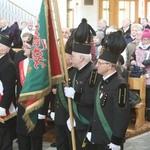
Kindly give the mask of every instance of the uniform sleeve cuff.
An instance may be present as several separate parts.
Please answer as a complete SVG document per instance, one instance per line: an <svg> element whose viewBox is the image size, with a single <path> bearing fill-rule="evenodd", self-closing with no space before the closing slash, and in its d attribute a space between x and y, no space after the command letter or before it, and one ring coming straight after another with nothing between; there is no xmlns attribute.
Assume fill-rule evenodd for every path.
<svg viewBox="0 0 150 150"><path fill-rule="evenodd" d="M112 136L111 141L113 144L120 145L124 143L124 138L120 138L113 135Z"/></svg>
<svg viewBox="0 0 150 150"><path fill-rule="evenodd" d="M38 119L45 119L47 117L45 115L39 114L38 115Z"/></svg>

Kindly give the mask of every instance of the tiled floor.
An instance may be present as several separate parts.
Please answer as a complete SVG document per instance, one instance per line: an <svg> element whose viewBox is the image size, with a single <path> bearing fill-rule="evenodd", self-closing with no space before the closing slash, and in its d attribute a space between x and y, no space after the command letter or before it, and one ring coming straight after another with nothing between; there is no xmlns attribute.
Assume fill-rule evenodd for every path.
<svg viewBox="0 0 150 150"><path fill-rule="evenodd" d="M135 137L127 139L127 141L126 141L124 150L150 150L150 143L149 145L150 141L150 132L146 132L148 133L145 133ZM50 147L50 143L46 142L44 142L43 145L43 150L56 150L56 148L52 148ZM18 150L17 145L17 144L15 141L14 144L13 150Z"/></svg>
<svg viewBox="0 0 150 150"><path fill-rule="evenodd" d="M149 145L150 141L150 132L149 132L142 134L138 136L131 138L128 139L125 145L125 150L150 150L150 143Z"/></svg>
<svg viewBox="0 0 150 150"><path fill-rule="evenodd" d="M56 148L54 148L50 147L50 143L48 142L43 142L43 150L56 150ZM13 150L20 150L18 148L18 144L14 141L13 148Z"/></svg>

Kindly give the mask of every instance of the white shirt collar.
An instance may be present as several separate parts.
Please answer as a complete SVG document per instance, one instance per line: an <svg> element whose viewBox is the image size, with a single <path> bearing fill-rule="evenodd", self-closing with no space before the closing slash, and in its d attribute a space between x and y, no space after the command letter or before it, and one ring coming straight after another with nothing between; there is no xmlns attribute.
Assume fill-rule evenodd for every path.
<svg viewBox="0 0 150 150"><path fill-rule="evenodd" d="M2 28L1 27L1 31L3 31L8 27L6 26Z"/></svg>
<svg viewBox="0 0 150 150"><path fill-rule="evenodd" d="M114 72L106 76L103 76L103 80L105 81L107 79L115 73L117 72L115 70Z"/></svg>
<svg viewBox="0 0 150 150"><path fill-rule="evenodd" d="M4 55L1 55L0 58L1 59Z"/></svg>

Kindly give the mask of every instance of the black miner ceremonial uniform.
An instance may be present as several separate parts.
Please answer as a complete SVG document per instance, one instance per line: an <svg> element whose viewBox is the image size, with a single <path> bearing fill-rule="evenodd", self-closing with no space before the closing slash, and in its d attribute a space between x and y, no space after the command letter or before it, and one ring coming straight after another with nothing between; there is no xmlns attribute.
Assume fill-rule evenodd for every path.
<svg viewBox="0 0 150 150"><path fill-rule="evenodd" d="M67 125L67 121L69 117L68 109L68 105L67 100L64 94L64 86L66 86L62 83L63 84L58 84L57 87L56 97L55 104L55 125L56 139L57 149L60 150L72 150L71 145L71 137ZM72 67L68 69L69 81L71 81L73 77L76 70L76 69Z"/></svg>
<svg viewBox="0 0 150 150"><path fill-rule="evenodd" d="M106 81L101 80L98 86L95 97L95 106L93 119L92 124L92 141L96 144L102 145L107 149L109 149L107 145L111 143L111 142L117 145L121 145L124 142L125 132L127 128L128 124L129 115L130 111L129 112L130 107L128 97L128 87L126 83L123 78L118 78L118 75L116 71L115 73L105 80ZM101 150L100 147L96 150Z"/></svg>
<svg viewBox="0 0 150 150"><path fill-rule="evenodd" d="M0 149L3 150L5 149L10 150L12 149L13 140L15 135L16 121L16 115L14 110L16 105L15 102L15 86L16 74L15 67L10 57L9 58L9 54L7 54L0 58L0 81L3 87L3 94L2 96L0 91L0 107L5 108L7 112L5 118L4 116L0 116ZM8 110L12 109L11 111ZM13 113L12 111L13 110Z"/></svg>
<svg viewBox="0 0 150 150"><path fill-rule="evenodd" d="M90 62L80 70L78 70L72 82L72 86L75 90L76 92L74 98L73 102L72 100L73 106L73 111L76 124L75 130L76 138L76 145L78 150L82 149L81 148L80 145L82 145L83 141L85 138L90 125L91 125L91 119L93 114L94 104L94 87L93 82L90 82L91 76L91 74L94 68L92 62ZM90 146L88 144L90 143L88 143L85 148L86 150L90 150Z"/></svg>
<svg viewBox="0 0 150 150"><path fill-rule="evenodd" d="M29 149L31 148L31 143L29 141L31 137L32 139L32 143L34 143L34 148L32 149L37 149L35 150L41 149L42 145L41 140L42 142L42 136L45 132L45 123L44 119L37 119L37 122L34 129L30 132L28 132L28 127L27 129L26 123L22 118L25 112L25 108L19 103L17 103L18 108L17 121L17 134L19 138L18 142L20 142L19 147L20 145L22 150L27 148L28 145ZM20 79L20 74L19 63L25 59L26 57L23 50L20 50L20 51L16 53L14 61L15 63L17 74L17 96L18 98L21 91L22 87L22 85ZM47 113L49 100L48 97L46 97L44 103L38 110L39 112L37 113L44 115L48 114ZM27 143L29 144L26 144ZM25 145L27 146L24 146Z"/></svg>
<svg viewBox="0 0 150 150"><path fill-rule="evenodd" d="M66 121L68 120L69 116L68 111L68 107L67 100L64 94L64 85L63 85L64 83L57 85L56 101L55 104L55 124L62 125L66 125ZM76 69L72 67L68 69L69 81L69 83L72 79L75 73Z"/></svg>

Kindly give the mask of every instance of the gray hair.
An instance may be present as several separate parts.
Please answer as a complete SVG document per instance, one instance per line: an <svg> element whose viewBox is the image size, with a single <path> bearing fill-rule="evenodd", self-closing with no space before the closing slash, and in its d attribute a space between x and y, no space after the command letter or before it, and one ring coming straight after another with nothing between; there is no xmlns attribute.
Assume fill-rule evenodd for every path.
<svg viewBox="0 0 150 150"><path fill-rule="evenodd" d="M80 56L83 56L86 62L90 62L92 59L92 58L91 54L85 54L81 53Z"/></svg>

